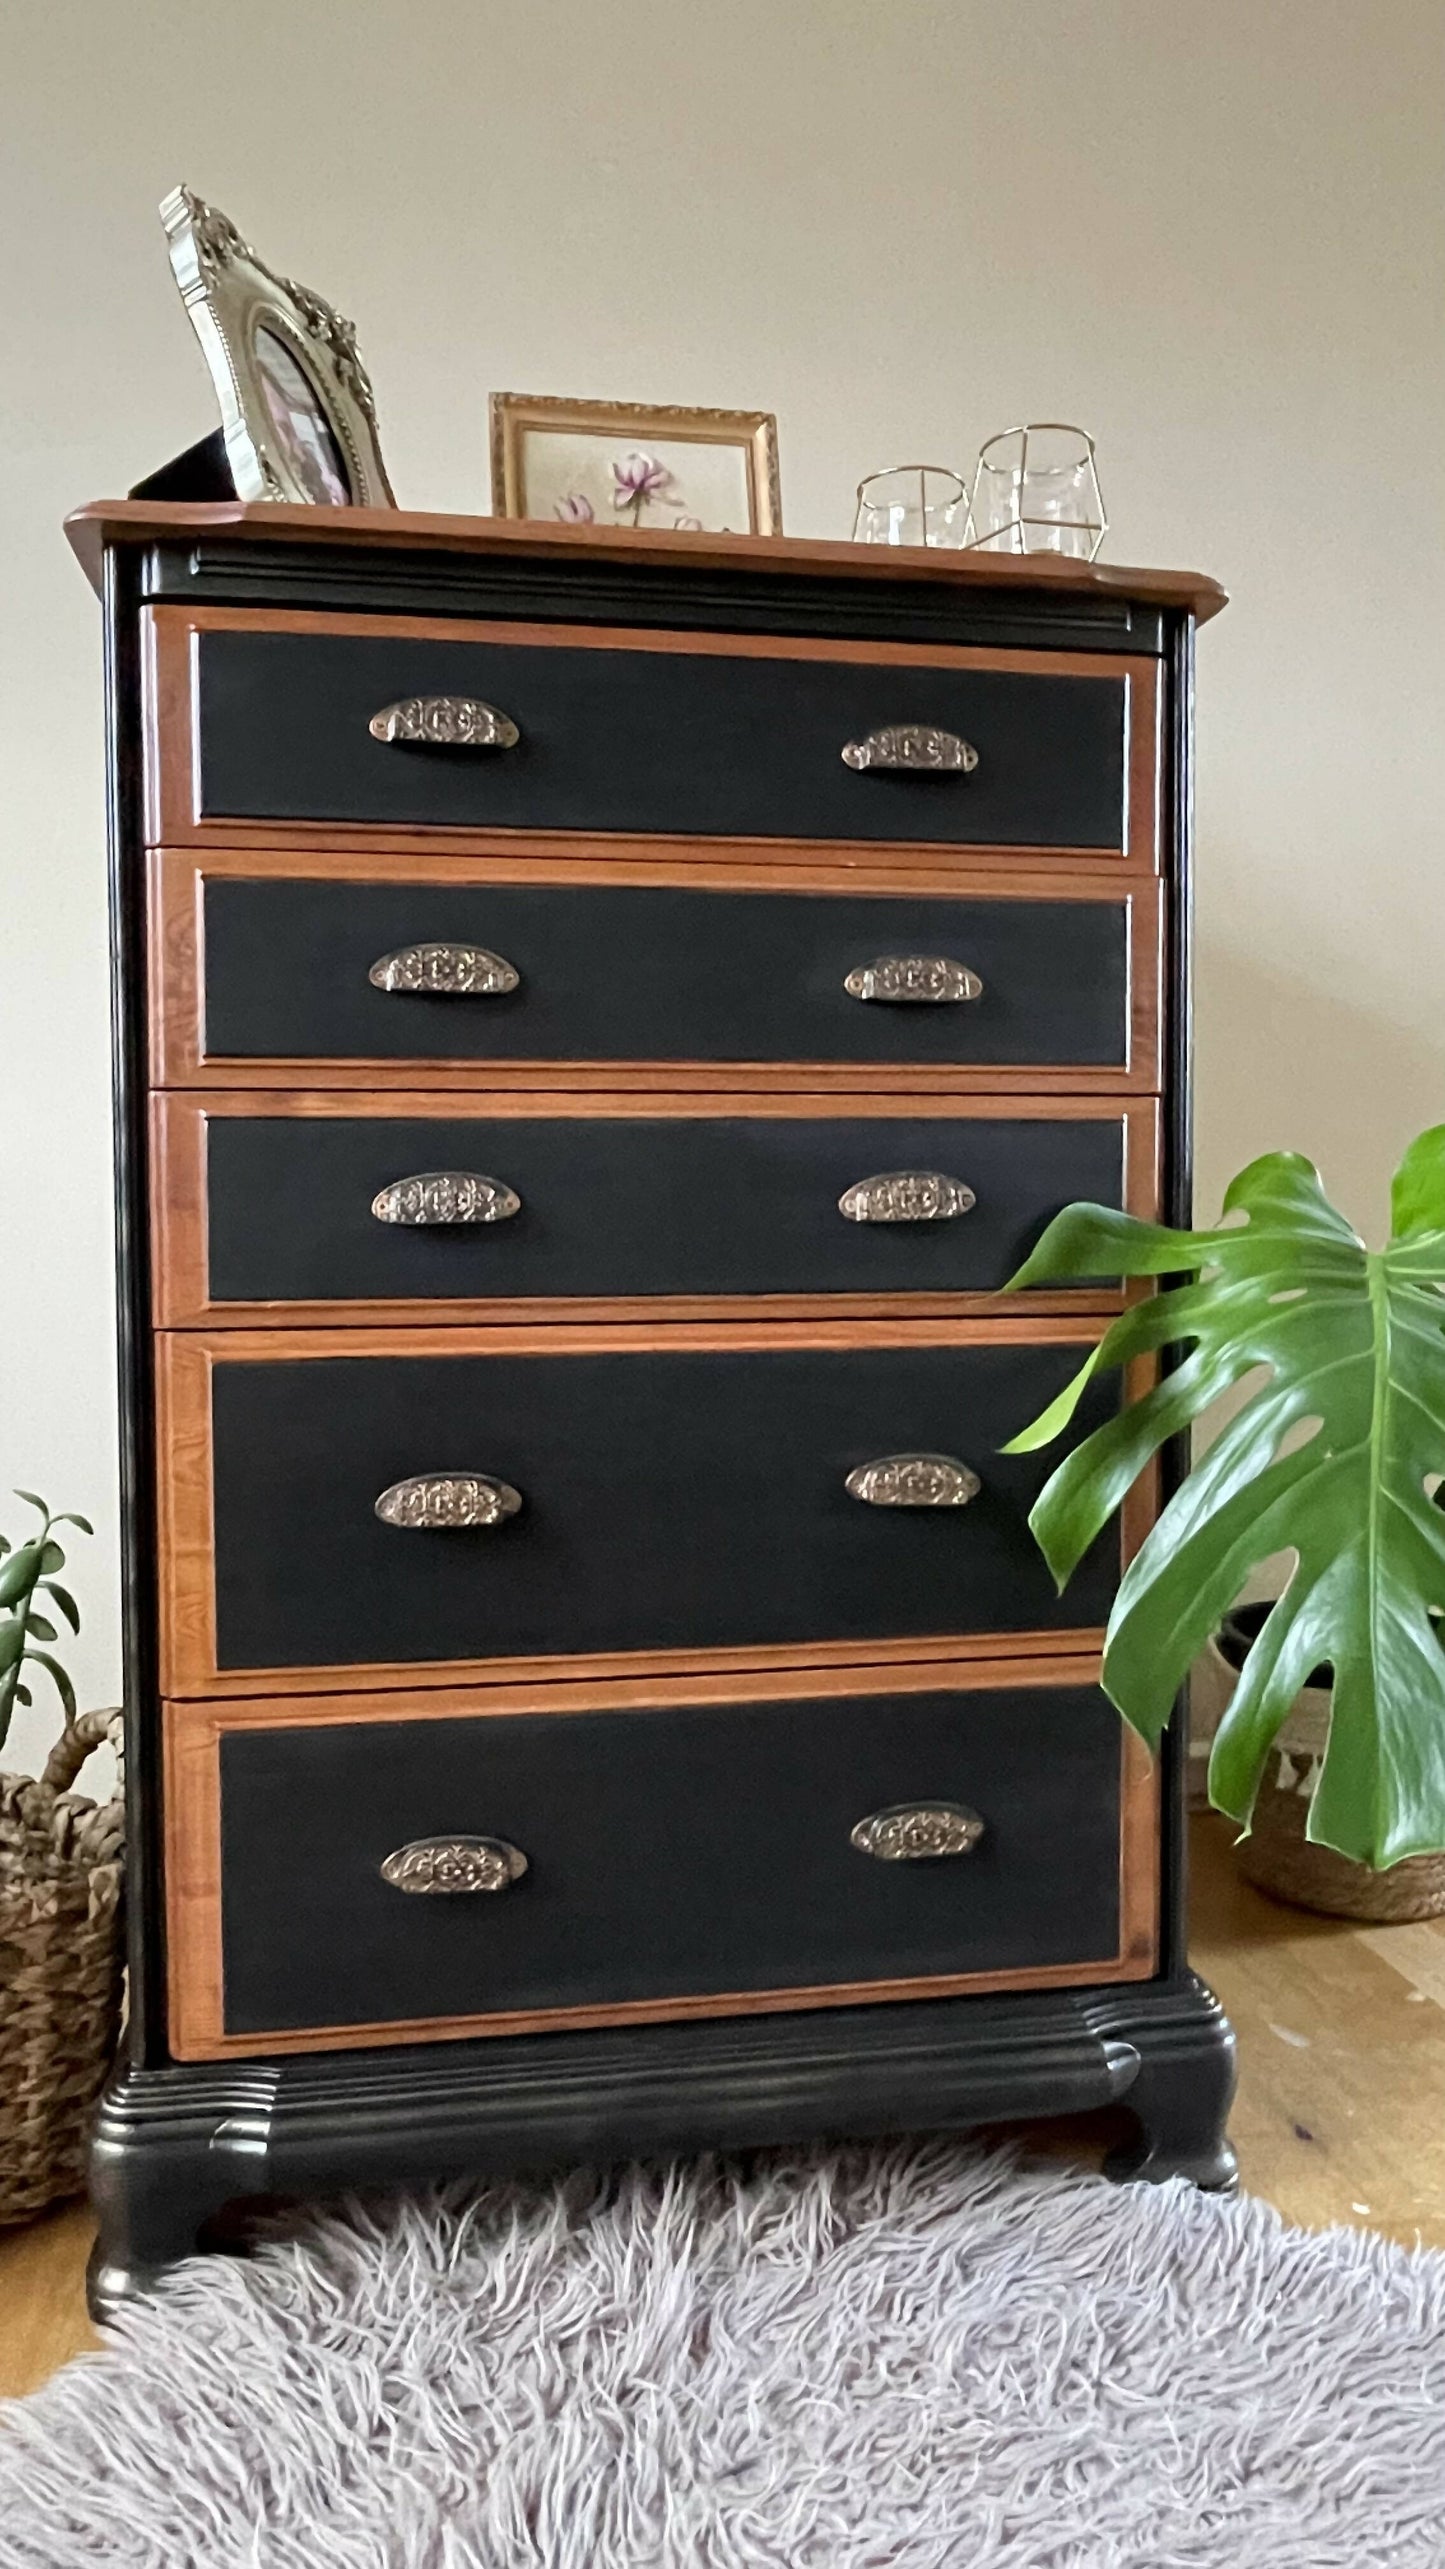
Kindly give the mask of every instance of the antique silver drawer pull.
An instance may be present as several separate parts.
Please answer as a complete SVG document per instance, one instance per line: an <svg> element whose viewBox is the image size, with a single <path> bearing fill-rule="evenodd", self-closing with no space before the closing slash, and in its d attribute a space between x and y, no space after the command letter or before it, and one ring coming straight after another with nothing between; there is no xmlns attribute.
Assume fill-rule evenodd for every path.
<svg viewBox="0 0 1445 2569"><path fill-rule="evenodd" d="M897 1171L884 1173L856 1182L840 1196L838 1208L844 1218L857 1223L910 1223L951 1220L975 1208L976 1193L964 1183L942 1173L929 1171Z"/></svg>
<svg viewBox="0 0 1445 2569"><path fill-rule="evenodd" d="M973 970L951 958L939 956L885 956L851 970L842 984L847 994L858 1000L932 1005L951 1004L977 999L983 992L983 982Z"/></svg>
<svg viewBox="0 0 1445 2569"><path fill-rule="evenodd" d="M979 765L978 749L955 733L932 725L900 724L880 727L859 740L848 742L841 751L843 762L856 771L902 771L939 775L971 774Z"/></svg>
<svg viewBox="0 0 1445 2569"><path fill-rule="evenodd" d="M369 968L368 979L373 986L385 992L423 995L486 996L510 994L519 987L520 974L510 962L489 950L466 944L431 942L408 945L381 957Z"/></svg>
<svg viewBox="0 0 1445 2569"><path fill-rule="evenodd" d="M522 1506L521 1494L508 1483L481 1473L423 1475L405 1479L385 1489L374 1502L374 1512L383 1523L404 1529L429 1530L481 1529L491 1527L516 1514Z"/></svg>
<svg viewBox="0 0 1445 2569"><path fill-rule="evenodd" d="M930 1860L968 1854L986 1831L981 1817L967 1806L949 1800L890 1806L861 1819L850 1833L850 1843L864 1854L886 1861Z"/></svg>
<svg viewBox="0 0 1445 2569"><path fill-rule="evenodd" d="M469 749L504 750L516 745L521 734L514 720L498 709L482 701L459 696L438 695L406 698L386 706L371 718L368 726L371 736L381 742Z"/></svg>
<svg viewBox="0 0 1445 2569"><path fill-rule="evenodd" d="M393 1851L379 1867L384 1881L405 1893L440 1895L504 1892L529 1870L526 1854L505 1839L481 1835L451 1835L413 1841Z"/></svg>
<svg viewBox="0 0 1445 2569"><path fill-rule="evenodd" d="M459 1171L435 1171L408 1176L383 1187L372 1200L371 1213L379 1222L403 1226L439 1226L489 1224L511 1219L520 1209L521 1197L505 1183L483 1175Z"/></svg>
<svg viewBox="0 0 1445 2569"><path fill-rule="evenodd" d="M845 1484L848 1494L865 1504L882 1507L961 1507L978 1495L982 1485L977 1475L959 1460L942 1454L904 1454L881 1458L857 1467L848 1474Z"/></svg>

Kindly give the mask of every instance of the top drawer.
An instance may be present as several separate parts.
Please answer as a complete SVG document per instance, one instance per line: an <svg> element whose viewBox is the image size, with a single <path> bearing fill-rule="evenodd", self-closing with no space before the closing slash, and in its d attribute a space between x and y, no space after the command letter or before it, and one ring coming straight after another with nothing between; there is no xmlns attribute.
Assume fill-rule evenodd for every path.
<svg viewBox="0 0 1445 2569"><path fill-rule="evenodd" d="M1146 660L682 633L290 616L283 621L220 611L153 611L152 837L177 843L252 823L700 837L734 840L948 846L1153 857L1155 664Z"/></svg>

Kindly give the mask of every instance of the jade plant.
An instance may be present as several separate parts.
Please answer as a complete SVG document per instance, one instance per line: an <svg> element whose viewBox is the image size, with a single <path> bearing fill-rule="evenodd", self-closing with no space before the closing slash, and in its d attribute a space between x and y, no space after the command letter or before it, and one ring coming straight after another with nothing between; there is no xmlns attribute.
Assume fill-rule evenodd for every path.
<svg viewBox="0 0 1445 2569"><path fill-rule="evenodd" d="M1096 1372L1174 1351L1174 1365L1066 1456L1040 1493L1029 1522L1060 1588L1160 1447L1252 1372L1268 1372L1184 1477L1125 1573L1110 1616L1101 1683L1125 1719L1156 1750L1192 1661L1263 1561L1289 1551L1296 1565L1253 1644L1212 1748L1208 1784L1213 1804L1247 1828L1271 1745L1300 1689L1323 1663L1332 1671L1332 1720L1307 1825L1308 1838L1377 1869L1445 1846L1445 1514L1434 1499L1445 1465L1445 1124L1414 1141L1393 1178L1391 1238L1370 1250L1326 1198L1316 1168L1297 1153L1271 1153L1252 1162L1228 1185L1218 1228L1180 1232L1089 1203L1067 1207L1050 1225L1011 1287L1115 1276L1166 1280L1115 1320L1069 1386L1005 1451L1037 1451L1061 1435Z"/></svg>
<svg viewBox="0 0 1445 2569"><path fill-rule="evenodd" d="M85 1518L73 1513L52 1514L44 1501L30 1492L18 1491L14 1494L40 1513L40 1529L15 1547L0 1533L0 1750L4 1745L16 1705L30 1705L32 1696L25 1672L39 1666L54 1683L67 1723L76 1717L76 1698L66 1670L44 1645L60 1639L48 1609L52 1606L76 1634L79 1630L79 1614L74 1599L54 1575L65 1567L65 1554L52 1529L69 1524L90 1535L94 1530Z"/></svg>

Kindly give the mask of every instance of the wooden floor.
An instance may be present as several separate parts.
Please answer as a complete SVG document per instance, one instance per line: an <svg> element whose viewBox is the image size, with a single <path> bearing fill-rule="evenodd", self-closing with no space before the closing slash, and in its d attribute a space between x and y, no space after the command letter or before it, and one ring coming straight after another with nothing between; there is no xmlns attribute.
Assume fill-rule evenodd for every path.
<svg viewBox="0 0 1445 2569"><path fill-rule="evenodd" d="M1194 1822L1193 1961L1221 1996L1240 2037L1241 2081L1232 2127L1245 2187L1305 2227L1344 2222L1445 2249L1445 1921L1366 1930L1276 1905L1244 1885L1231 1865L1228 1826L1209 1815ZM76 2205L22 2231L0 2235L0 2393L27 2392L94 2339L84 2314L83 2273L92 2233L88 2214ZM1089 2140L1081 2127L1069 2146L1087 2151Z"/></svg>

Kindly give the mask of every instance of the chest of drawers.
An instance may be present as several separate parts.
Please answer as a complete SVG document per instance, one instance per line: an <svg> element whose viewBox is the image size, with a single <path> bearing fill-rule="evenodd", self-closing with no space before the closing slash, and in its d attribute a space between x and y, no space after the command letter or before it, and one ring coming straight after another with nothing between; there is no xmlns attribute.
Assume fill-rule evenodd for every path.
<svg viewBox="0 0 1445 2569"><path fill-rule="evenodd" d="M1220 595L1188 576L336 511L114 504L72 522L105 601L115 973L133 1943L128 2043L95 2142L98 2308L183 2253L235 2197L1126 2103L1138 2127L1120 2165L1228 2182L1229 2029L1184 1960L1177 1759L1152 1772L1096 1686L1101 1627L1153 1501L1137 1502L1058 1599L1025 1524L1048 1462L998 1450L1066 1379L1117 1306L1117 1286L1008 1299L1001 1288L1052 1211L1077 1196L1181 1218L1188 1195L1188 812L1193 630Z"/></svg>

